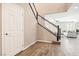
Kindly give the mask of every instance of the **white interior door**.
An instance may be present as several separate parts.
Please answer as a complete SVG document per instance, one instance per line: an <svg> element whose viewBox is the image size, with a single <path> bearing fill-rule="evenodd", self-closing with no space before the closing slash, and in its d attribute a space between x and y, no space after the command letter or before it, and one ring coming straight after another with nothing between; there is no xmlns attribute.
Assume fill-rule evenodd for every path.
<svg viewBox="0 0 79 59"><path fill-rule="evenodd" d="M3 4L2 7L3 11L2 12L2 54L5 55L14 55L22 50L24 45L24 15L23 17L24 12L23 8L16 4Z"/></svg>

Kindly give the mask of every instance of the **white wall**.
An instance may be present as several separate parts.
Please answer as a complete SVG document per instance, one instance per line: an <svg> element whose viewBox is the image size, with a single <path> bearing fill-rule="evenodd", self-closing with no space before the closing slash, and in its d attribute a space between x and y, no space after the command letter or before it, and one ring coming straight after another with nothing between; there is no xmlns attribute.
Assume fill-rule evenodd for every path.
<svg viewBox="0 0 79 59"><path fill-rule="evenodd" d="M67 31L65 32L72 31L76 31L77 27L76 28L77 23L71 22L60 22L60 27L62 31Z"/></svg>
<svg viewBox="0 0 79 59"><path fill-rule="evenodd" d="M77 29L79 29L79 23L78 21L76 25Z"/></svg>
<svg viewBox="0 0 79 59"><path fill-rule="evenodd" d="M37 34L36 36L37 32L36 34L37 30L37 25L36 20L28 4L25 4L24 10L25 8L25 13L24 26L24 47L26 47L30 45L31 44L36 41Z"/></svg>

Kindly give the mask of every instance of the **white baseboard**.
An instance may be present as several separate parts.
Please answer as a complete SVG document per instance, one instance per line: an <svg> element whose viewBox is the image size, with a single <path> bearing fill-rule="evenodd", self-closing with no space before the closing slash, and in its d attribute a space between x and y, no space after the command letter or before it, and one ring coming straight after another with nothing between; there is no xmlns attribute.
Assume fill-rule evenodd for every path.
<svg viewBox="0 0 79 59"><path fill-rule="evenodd" d="M33 42L23 49L24 51L26 49L37 42L38 41L35 41Z"/></svg>
<svg viewBox="0 0 79 59"><path fill-rule="evenodd" d="M52 41L40 40L36 40L39 42L41 42L52 43Z"/></svg>

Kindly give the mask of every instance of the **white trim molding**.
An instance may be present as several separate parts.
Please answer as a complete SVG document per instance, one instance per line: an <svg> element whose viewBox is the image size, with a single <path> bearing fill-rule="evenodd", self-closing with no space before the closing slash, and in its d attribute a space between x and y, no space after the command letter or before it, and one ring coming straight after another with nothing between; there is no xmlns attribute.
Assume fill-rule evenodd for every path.
<svg viewBox="0 0 79 59"><path fill-rule="evenodd" d="M32 45L36 43L38 41L35 41L33 42L26 47L24 47L24 49L22 51L28 48Z"/></svg>
<svg viewBox="0 0 79 59"><path fill-rule="evenodd" d="M36 41L41 42L52 43L52 41L42 40L38 40Z"/></svg>

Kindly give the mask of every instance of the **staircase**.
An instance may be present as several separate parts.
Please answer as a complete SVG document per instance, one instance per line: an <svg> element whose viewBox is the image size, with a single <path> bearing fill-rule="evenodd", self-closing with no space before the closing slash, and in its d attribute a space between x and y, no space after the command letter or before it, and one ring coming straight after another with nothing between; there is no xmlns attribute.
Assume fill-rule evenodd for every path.
<svg viewBox="0 0 79 59"><path fill-rule="evenodd" d="M29 3L29 5L34 15L38 25L41 26L41 27L49 32L57 38L56 41L52 41L53 44L60 44L59 40L61 39L61 28L60 30L59 25L56 25L53 23L44 18L43 16L39 15L38 11L37 11L35 6L34 3ZM46 26L42 23L40 22L43 21L49 25L50 26ZM51 25L52 29L49 28ZM53 31L53 29L54 29L54 30Z"/></svg>

